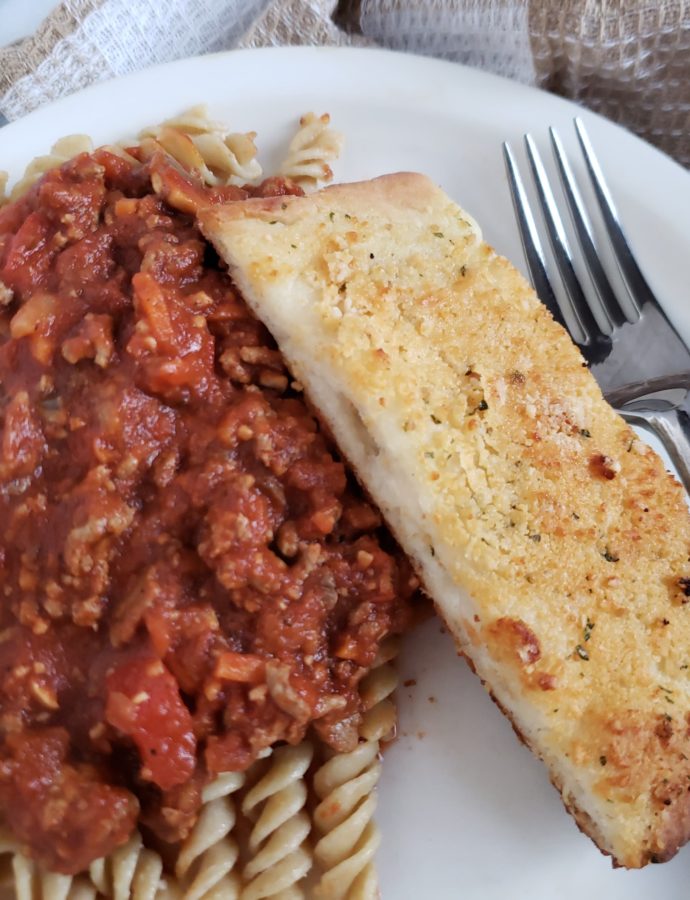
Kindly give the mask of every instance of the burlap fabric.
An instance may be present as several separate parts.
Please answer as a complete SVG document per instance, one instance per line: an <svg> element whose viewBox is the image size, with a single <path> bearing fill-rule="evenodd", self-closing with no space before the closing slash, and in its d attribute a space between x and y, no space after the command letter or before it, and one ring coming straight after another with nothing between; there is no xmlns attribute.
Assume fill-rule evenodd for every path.
<svg viewBox="0 0 690 900"><path fill-rule="evenodd" d="M690 167L690 3L685 0L342 0L336 10L336 0L212 0L64 0L32 38L0 50L0 110L9 120L82 86L160 62L237 46L368 43L451 59L482 68L571 97L635 131Z"/></svg>

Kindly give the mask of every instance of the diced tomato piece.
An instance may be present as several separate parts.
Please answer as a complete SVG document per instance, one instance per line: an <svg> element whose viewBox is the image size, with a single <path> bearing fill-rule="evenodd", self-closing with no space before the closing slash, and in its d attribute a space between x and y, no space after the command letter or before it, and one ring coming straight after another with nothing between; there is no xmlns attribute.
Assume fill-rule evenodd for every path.
<svg viewBox="0 0 690 900"><path fill-rule="evenodd" d="M101 782L97 769L87 764L69 762L69 735L65 730L57 728L28 730L8 737L0 777L0 800L5 810L11 810L12 828L19 842L30 846L34 854L52 871L70 874L85 870L93 859L110 853L112 848L125 843L135 826L139 806L134 796L128 790Z"/></svg>
<svg viewBox="0 0 690 900"><path fill-rule="evenodd" d="M196 740L193 733L191 715L181 699L177 683L163 663L154 657L145 657L122 664L107 676L107 691L106 718L109 723L134 740L142 759L142 776L166 790L186 781L195 769Z"/></svg>
<svg viewBox="0 0 690 900"><path fill-rule="evenodd" d="M50 268L56 251L48 245L50 226L45 215L39 212L32 212L26 218L10 241L4 263L4 267L0 272L0 279L9 287L20 294L27 292L36 287Z"/></svg>
<svg viewBox="0 0 690 900"><path fill-rule="evenodd" d="M238 682L257 683L263 680L265 675L265 659L255 654L225 651L217 659L214 674L218 679Z"/></svg>
<svg viewBox="0 0 690 900"><path fill-rule="evenodd" d="M212 735L208 740L205 755L205 761L209 772L216 773L234 771L242 771L251 763L254 753L245 738L237 732L231 732L220 736Z"/></svg>

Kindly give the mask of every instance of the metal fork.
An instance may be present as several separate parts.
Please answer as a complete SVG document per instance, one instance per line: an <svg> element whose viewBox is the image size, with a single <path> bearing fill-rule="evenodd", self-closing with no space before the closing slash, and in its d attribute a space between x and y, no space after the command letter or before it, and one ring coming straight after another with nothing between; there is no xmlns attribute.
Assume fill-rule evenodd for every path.
<svg viewBox="0 0 690 900"><path fill-rule="evenodd" d="M688 413L690 382L690 352L664 312L637 263L623 231L616 207L581 119L575 118L574 125L613 255L630 298L632 311L628 312L611 285L597 248L590 219L560 138L554 128L549 129L551 144L573 228L588 275L584 285L577 273L565 227L541 157L532 136L525 135L525 146L543 219L571 316L564 315L547 270L546 257L513 151L508 143L503 144L508 179L529 273L537 294L554 316L572 335L608 400L632 423L655 432L665 447L685 487L690 493L690 417ZM672 389L683 389L680 403L666 399L658 393ZM576 334L570 322L582 333Z"/></svg>

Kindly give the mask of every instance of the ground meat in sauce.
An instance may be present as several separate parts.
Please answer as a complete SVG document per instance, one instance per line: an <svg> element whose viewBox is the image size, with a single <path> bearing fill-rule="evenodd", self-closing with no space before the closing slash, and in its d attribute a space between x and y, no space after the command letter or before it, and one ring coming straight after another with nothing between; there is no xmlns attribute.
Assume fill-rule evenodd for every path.
<svg viewBox="0 0 690 900"><path fill-rule="evenodd" d="M0 809L11 810L6 822L35 858L56 871L76 872L125 841L138 821L164 841L180 840L196 820L202 785L217 772L246 768L261 750L278 741L298 742L310 727L335 749L350 750L356 744L359 707L357 686L385 636L406 627L415 581L409 568L356 488L295 389L272 340L246 307L194 225L193 212L201 204L300 190L275 178L254 189L203 189L160 155L136 165L100 150L51 172L25 198L0 210L0 578L3 588L0 628Z"/></svg>

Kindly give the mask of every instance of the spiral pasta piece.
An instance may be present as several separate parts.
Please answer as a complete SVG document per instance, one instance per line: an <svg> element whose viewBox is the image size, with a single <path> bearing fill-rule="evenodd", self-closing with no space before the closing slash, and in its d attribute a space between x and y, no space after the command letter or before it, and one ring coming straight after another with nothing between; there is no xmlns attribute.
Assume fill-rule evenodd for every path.
<svg viewBox="0 0 690 900"><path fill-rule="evenodd" d="M184 894L182 887L176 879L171 875L164 873L159 886L156 896L156 900L183 900Z"/></svg>
<svg viewBox="0 0 690 900"><path fill-rule="evenodd" d="M235 806L230 798L244 783L245 777L243 773L230 772L221 774L217 779L205 787L202 795L203 807L193 830L180 849L175 868L175 873L184 889L184 900L209 900L218 896L230 900L240 896L240 879L235 867L239 853L238 845L231 834L236 820Z"/></svg>
<svg viewBox="0 0 690 900"><path fill-rule="evenodd" d="M14 895L17 900L94 900L96 893L95 886L84 876L74 877L57 873L45 872L33 861L29 859L19 852L15 852L12 859L12 863L14 886Z"/></svg>
<svg viewBox="0 0 690 900"><path fill-rule="evenodd" d="M377 801L377 786L381 771L379 756L381 742L391 738L395 730L396 712L391 696L397 684L397 674L391 662L398 652L398 639L390 639L382 644L372 671L362 681L360 690L364 711L360 732L361 742L353 752L334 755L321 766L314 776L314 790L320 801L313 814L314 826L320 836L314 848L314 859L322 874L314 890L314 897L320 900L375 900L379 894L373 859L380 842L380 833L373 819Z"/></svg>
<svg viewBox="0 0 690 900"><path fill-rule="evenodd" d="M27 167L22 177L14 186L9 196L9 201L14 201L26 193L34 183L40 179L46 172L58 167L79 154L92 152L94 148L91 140L87 135L75 134L60 139L53 145L49 154L34 158Z"/></svg>
<svg viewBox="0 0 690 900"><path fill-rule="evenodd" d="M95 888L85 876L72 876L45 871L36 863L22 853L16 840L10 833L2 831L0 835L0 857L4 857L3 864L9 860L10 865L2 870L3 887L8 880L13 889L15 900L93 900L97 894Z"/></svg>
<svg viewBox="0 0 690 900"><path fill-rule="evenodd" d="M208 105L201 103L188 108L178 115L164 121L159 127L170 127L190 135L200 134L210 131L222 132L226 129L223 123L210 119ZM139 133L143 136L155 136L156 128L149 127Z"/></svg>
<svg viewBox="0 0 690 900"><path fill-rule="evenodd" d="M143 845L141 835L136 831L127 843L113 852L109 857L95 860L89 868L89 875L100 895L115 900L154 900L160 887L163 865L159 854Z"/></svg>
<svg viewBox="0 0 690 900"><path fill-rule="evenodd" d="M300 119L300 127L290 143L287 155L279 167L278 173L298 183L303 187L313 188L321 181L330 181L333 176L329 163L338 157L342 149L343 137L330 128L330 117L327 113L318 117L310 111Z"/></svg>
<svg viewBox="0 0 690 900"><path fill-rule="evenodd" d="M163 150L176 160L183 168L195 174L210 186L248 183L261 177L262 169L256 157L257 151L254 143L255 133L231 133L220 123L210 119L205 105L198 105L163 123L159 126L146 128L139 135L143 154L147 158L158 150Z"/></svg>
<svg viewBox="0 0 690 900"><path fill-rule="evenodd" d="M274 751L269 770L244 797L241 811L254 823L247 843L250 858L243 871L245 884L241 896L242 900L261 900L268 897L283 900L297 900L304 896L298 884L312 867L312 856L306 841L311 829L311 820L304 808L308 796L304 776L311 762L313 749L309 742L305 741L296 746L283 746Z"/></svg>
<svg viewBox="0 0 690 900"><path fill-rule="evenodd" d="M258 181L263 173L257 155L254 132L229 132L224 124L210 118L207 107L201 104L189 108L177 116L141 131L137 141L142 159L148 159L156 152L165 152L183 168L211 186L240 185ZM311 112L300 118L300 127L289 145L287 155L277 172L306 188L315 187L319 182L330 181L333 174L329 164L341 153L343 137L330 128L329 114L318 116ZM47 172L61 165L77 155L95 149L91 140L87 135L74 134L60 139L52 147L50 153L32 160L21 178L7 195L8 174L0 171L0 205L18 199ZM117 144L106 145L105 149L133 163L138 160L126 151L133 143L125 141Z"/></svg>
<svg viewBox="0 0 690 900"><path fill-rule="evenodd" d="M398 675L395 666L391 664L399 653L400 639L396 636L388 639L381 644L375 661L371 670L360 683L360 693L363 709L363 715L360 727L360 737L368 741L386 742L393 738L397 724L397 709L392 696L398 684Z"/></svg>

